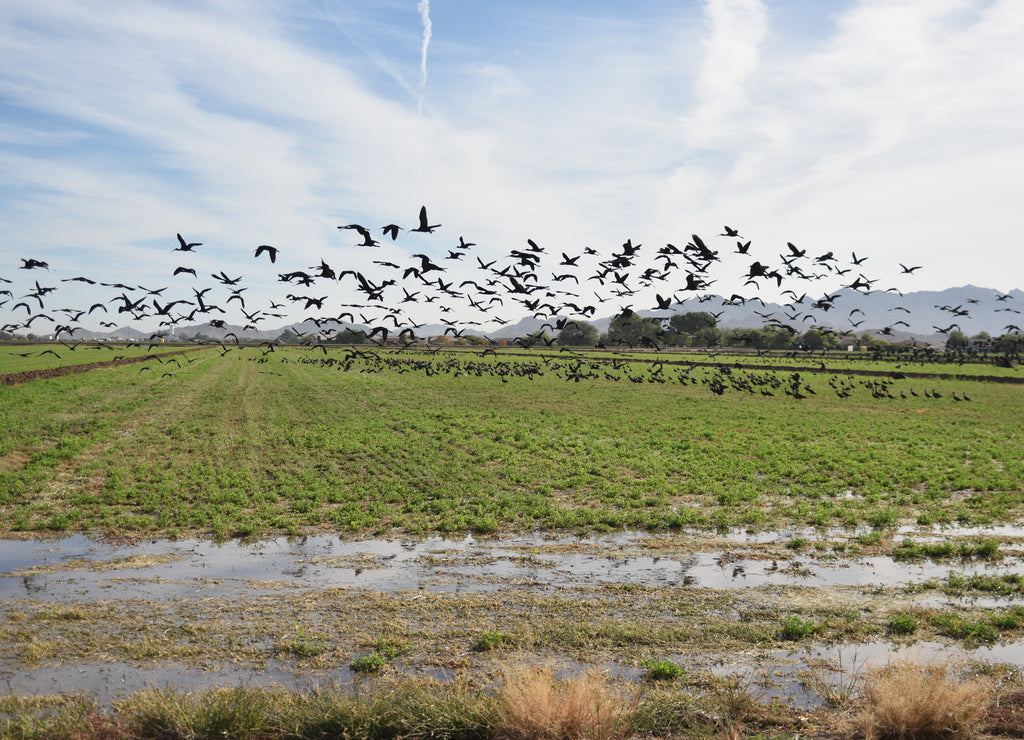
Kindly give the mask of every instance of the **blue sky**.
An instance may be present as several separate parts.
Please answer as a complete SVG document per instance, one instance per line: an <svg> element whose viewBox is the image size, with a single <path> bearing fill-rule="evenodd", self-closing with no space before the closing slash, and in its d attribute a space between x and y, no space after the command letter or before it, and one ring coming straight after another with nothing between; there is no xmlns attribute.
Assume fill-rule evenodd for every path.
<svg viewBox="0 0 1024 740"><path fill-rule="evenodd" d="M777 256L789 240L814 252L869 255L877 274L897 277L900 263L924 266L901 289L940 289L969 283L1003 291L1022 287L1018 235L1024 225L1024 94L1024 5L1017 0L758 1L506 2L433 0L313 1L6 0L0 7L0 278L16 278L21 258L46 259L55 270L154 286L169 284L177 233L204 244L191 263L201 270L244 274L252 295L281 293L276 274L328 261L338 269L356 269L370 259L405 261L415 251L442 255L464 235L485 259L504 255L532 238L556 253L590 246L609 253L628 238L654 248L735 225L760 255ZM423 204L443 227L431 236L407 235L377 250L356 249L344 223L413 225ZM276 268L252 258L259 243L281 247Z"/></svg>

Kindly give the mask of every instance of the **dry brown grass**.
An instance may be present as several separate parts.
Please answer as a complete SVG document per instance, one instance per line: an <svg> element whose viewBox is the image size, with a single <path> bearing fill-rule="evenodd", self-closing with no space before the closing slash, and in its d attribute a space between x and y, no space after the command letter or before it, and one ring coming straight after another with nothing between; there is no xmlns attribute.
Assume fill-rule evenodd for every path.
<svg viewBox="0 0 1024 740"><path fill-rule="evenodd" d="M950 738L969 738L976 734L993 696L992 684L976 679L960 679L952 673L949 666L941 664L923 665L911 662L902 662L879 669L870 674L865 682L863 704L854 719L857 731L869 740L944 740Z"/></svg>
<svg viewBox="0 0 1024 740"><path fill-rule="evenodd" d="M495 735L502 740L614 740L625 735L635 706L609 686L605 675L599 672L590 672L573 679L557 679L552 668L530 668L511 671L505 675L505 682L499 691L499 707Z"/></svg>

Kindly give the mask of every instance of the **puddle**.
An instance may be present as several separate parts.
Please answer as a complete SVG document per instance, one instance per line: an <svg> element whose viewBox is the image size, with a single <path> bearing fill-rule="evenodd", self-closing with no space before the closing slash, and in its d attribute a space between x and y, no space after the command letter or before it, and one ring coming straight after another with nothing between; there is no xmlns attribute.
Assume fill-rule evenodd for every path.
<svg viewBox="0 0 1024 740"><path fill-rule="evenodd" d="M648 586L689 586L727 590L779 585L897 587L945 577L954 571L967 575L1002 572L1019 567L1018 558L1006 549L1007 557L996 563L964 561L895 561L888 557L834 558L786 551L772 556L760 551L745 552L738 537L690 539L641 533L619 534L581 538L529 535L478 540L471 537L459 540L441 538L349 540L329 535L272 539L255 542L149 541L126 545L109 545L77 535L54 541L0 540L0 597L28 597L40 599L141 598L164 600L199 595L225 595L239 588L315 590L341 588L388 592L422 589L436 591L483 591L512 586L561 589L616 584ZM762 545L766 540L758 535L749 545Z"/></svg>
<svg viewBox="0 0 1024 740"><path fill-rule="evenodd" d="M888 557L830 558L813 548L814 541L834 542L856 536L848 530L797 532L657 535L640 531L581 537L535 533L482 539L412 538L353 540L330 535L220 543L190 540L108 544L77 535L51 541L0 540L0 598L75 603L132 599L162 601L215 598L244 593L246 597L287 590L301 593L340 588L366 592L487 592L503 589L587 594L592 587L605 585L666 586L731 590L792 586L885 588L892 589L933 579L943 581L952 571L963 574L1019 572L1021 564L1012 539L1024 537L1024 529L1010 527L982 529L908 529L897 536L923 540L948 536L999 537L1011 540L1001 550L1007 557L996 563L961 561L895 561ZM299 672L271 661L259 670L228 665L209 669L169 663L153 667L116 663L12 668L0 660L0 679L10 692L36 695L82 689L104 701L152 686L194 689L223 685L282 685L295 688L352 682L347 669L319 672L305 667ZM1024 642L955 651L939 643L917 643L904 647L878 643L753 652L739 656L666 656L689 668L743 676L766 698L776 697L808 707L819 699L800 683L808 664L851 667L865 661L880 662L904 656L927 660L953 656L1024 666ZM958 600L936 591L929 599L980 606L1024 603L1024 595L1002 598L975 595ZM798 553L776 545L797 536L808 538L812 547ZM612 666L617 675L636 678L643 672L633 666Z"/></svg>
<svg viewBox="0 0 1024 740"><path fill-rule="evenodd" d="M328 683L328 678L295 673L283 667L271 666L256 670L226 666L210 670L178 664L162 664L150 668L121 663L92 664L81 666L48 666L30 669L4 676L3 683L7 693L25 696L55 695L84 690L101 705L110 706L112 702L150 688L173 688L186 691L207 689L225 686L252 686L256 687L285 686L297 689L310 688Z"/></svg>
<svg viewBox="0 0 1024 740"><path fill-rule="evenodd" d="M825 701L815 683L848 690L856 684L856 679L875 669L897 662L908 661L917 663L949 665L954 668L976 662L991 665L1005 664L1014 667L1019 675L1024 669L1024 643L1009 643L969 649L933 641L912 642L900 645L889 642L876 641L861 643L848 643L826 646L808 646L767 653L754 663L743 659L717 662L707 668L716 675L733 677L763 700L779 699L805 709L821 706ZM669 659L686 666L687 656L679 655Z"/></svg>

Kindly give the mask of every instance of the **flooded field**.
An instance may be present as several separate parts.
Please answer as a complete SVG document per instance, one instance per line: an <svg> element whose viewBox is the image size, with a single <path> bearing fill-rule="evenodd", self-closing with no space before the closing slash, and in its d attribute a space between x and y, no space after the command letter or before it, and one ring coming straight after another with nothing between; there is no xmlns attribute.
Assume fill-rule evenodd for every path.
<svg viewBox="0 0 1024 740"><path fill-rule="evenodd" d="M940 625L987 623L1024 605L1024 594L949 588L950 578L1020 574L1024 530L1007 527L982 529L913 529L889 533L883 542L866 530L662 535L634 532L582 537L538 533L494 538L347 539L326 535L224 543L185 540L106 543L78 535L59 540L0 540L0 595L5 613L0 678L9 694L46 694L82 691L107 701L149 686L281 685L295 687L352 682L351 660L389 642L406 646L392 657L388 670L440 677L490 674L501 659L553 663L568 671L599 666L627 679L641 676L643 658L670 659L694 674L735 675L769 695L806 705L817 700L808 686L809 673L827 682L894 657L977 661L1018 672L1024 664L1023 633L1005 618L998 632L955 637ZM999 542L999 558L896 558L892 544L980 539ZM489 629L506 637L501 650L480 650L473 641ZM892 615L911 615L918 628L902 635L890 628ZM814 627L795 638L778 627L787 616Z"/></svg>

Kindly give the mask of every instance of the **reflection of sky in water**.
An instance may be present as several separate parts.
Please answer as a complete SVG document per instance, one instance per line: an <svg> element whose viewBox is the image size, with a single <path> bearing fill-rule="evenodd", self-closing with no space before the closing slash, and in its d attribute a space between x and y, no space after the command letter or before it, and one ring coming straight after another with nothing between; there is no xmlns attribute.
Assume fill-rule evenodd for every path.
<svg viewBox="0 0 1024 740"><path fill-rule="evenodd" d="M800 536L832 542L851 532L789 532L680 536L629 532L580 538L535 534L477 540L444 538L351 540L325 535L251 542L145 541L129 545L106 544L77 535L57 540L0 540L0 598L27 598L51 601L136 598L162 600L223 595L245 589L248 596L280 588L282 583L299 591L341 587L384 592L424 589L434 591L476 591L503 588L578 588L612 584L697 587L730 590L776 585L898 587L933 579L942 580L953 571L964 574L1018 572L1020 562L1013 554L994 564L957 561L897 562L885 557L827 560L786 550L778 560L744 557L742 545L755 546ZM190 689L229 684L263 685L273 683L299 688L352 680L347 670L299 675L273 663L257 671L229 666L211 670L175 665L147 668L118 663L10 669L0 662L0 675L11 693L43 693L84 689L103 701L153 685ZM922 660L971 658L1024 666L1024 643L1004 644L967 651L935 643L919 643L895 650L889 643L882 642L764 652L754 657L705 657L701 669L741 676L755 684L764 665L773 665L761 695L790 699L805 707L817 699L798 682L807 659L822 660L850 669L863 663L881 664L895 656ZM905 531L898 538L930 539L952 535L1020 537L1021 529L999 528L924 533ZM91 570L90 564L147 556L175 556L171 562ZM1002 606L1023 601L984 596L965 599L971 605ZM616 666L613 670L632 679L640 674L632 667ZM695 667L692 656L667 656L685 666ZM26 568L57 567L56 572L31 574ZM673 552L673 544L686 541L690 552ZM952 600L938 592L935 599Z"/></svg>
<svg viewBox="0 0 1024 740"><path fill-rule="evenodd" d="M808 554L786 552L783 559L748 558L728 552L729 542L739 546L743 536L764 544L768 535L731 534L728 538L700 538L697 544L707 544L707 551L673 555L670 544L680 539L633 532L583 538L530 535L479 540L431 538L414 539L345 540L331 535L273 539L254 542L146 541L130 545L109 545L78 535L51 541L0 540L0 597L24 596L43 599L88 598L102 589L104 598L139 598L164 599L201 594L208 596L269 582L307 590L340 587L386 592L407 590L464 591L493 589L514 582L525 585L561 587L625 584L738 589L770 585L897 587L948 576L953 571L965 574L1005 572L1019 565L1012 555L997 563L925 560L901 563L886 557L819 560ZM142 556L175 556L172 562L92 570L89 564ZM61 568L51 573L33 573L28 569L46 566ZM645 555L645 545L658 544L657 555ZM775 540L788 539L793 533L773 533Z"/></svg>

